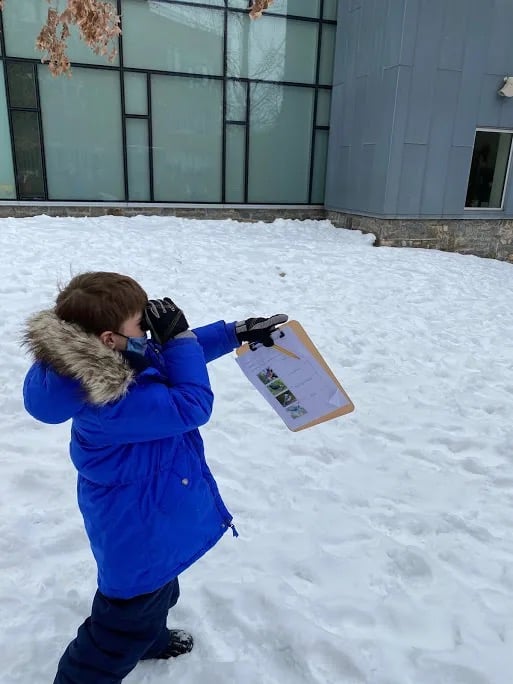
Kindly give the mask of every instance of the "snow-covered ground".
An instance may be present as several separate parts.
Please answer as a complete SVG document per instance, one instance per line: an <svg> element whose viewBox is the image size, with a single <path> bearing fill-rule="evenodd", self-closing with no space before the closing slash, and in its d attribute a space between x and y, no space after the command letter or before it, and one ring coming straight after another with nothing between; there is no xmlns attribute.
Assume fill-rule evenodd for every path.
<svg viewBox="0 0 513 684"><path fill-rule="evenodd" d="M20 389L29 361L19 347L21 323L33 311L52 305L58 283L83 270L116 270L137 277L151 296L170 295L181 305L192 325L284 311L303 324L356 404L355 413L297 434L290 433L241 373L232 354L210 365L216 400L212 421L202 430L209 460L241 537L228 536L181 577L182 597L168 621L195 633L194 652L173 662L142 663L125 681L136 684L511 684L513 661L513 266L462 255L417 250L373 248L371 236L332 228L328 222L277 221L272 225L150 217L82 219L1 219L0 224L1 281L0 372L0 684L51 684L60 654L87 613L95 588L95 568L75 500L75 474L67 455L69 425L46 427L24 413Z"/></svg>

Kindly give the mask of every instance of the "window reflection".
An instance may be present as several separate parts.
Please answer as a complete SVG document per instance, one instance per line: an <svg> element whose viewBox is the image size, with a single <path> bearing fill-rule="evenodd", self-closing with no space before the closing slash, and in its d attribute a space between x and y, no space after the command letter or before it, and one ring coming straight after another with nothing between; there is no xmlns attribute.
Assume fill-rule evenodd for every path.
<svg viewBox="0 0 513 684"><path fill-rule="evenodd" d="M279 17L266 17L265 21L251 21L246 14L238 13L229 15L228 33L227 76L273 81L283 81L309 84L315 83L318 23L308 22L289 20Z"/></svg>

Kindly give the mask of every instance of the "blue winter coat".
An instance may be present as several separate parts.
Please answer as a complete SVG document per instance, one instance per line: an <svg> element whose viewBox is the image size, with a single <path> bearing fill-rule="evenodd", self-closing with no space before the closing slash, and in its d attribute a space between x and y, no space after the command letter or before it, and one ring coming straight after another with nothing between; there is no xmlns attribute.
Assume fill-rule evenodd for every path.
<svg viewBox="0 0 513 684"><path fill-rule="evenodd" d="M57 318L50 310L34 316L29 323L25 339L36 359L26 376L24 386L25 407L33 417L47 423L60 423L72 418L70 456L78 472L78 501L98 569L98 587L108 597L128 598L156 590L190 566L216 543L231 524L232 518L220 497L216 483L205 461L202 439L197 428L209 420L213 402L206 363L238 347L233 324L218 322L195 330L197 338L173 340L161 348L150 344L143 370L136 372L122 355L105 347L98 339Z"/></svg>

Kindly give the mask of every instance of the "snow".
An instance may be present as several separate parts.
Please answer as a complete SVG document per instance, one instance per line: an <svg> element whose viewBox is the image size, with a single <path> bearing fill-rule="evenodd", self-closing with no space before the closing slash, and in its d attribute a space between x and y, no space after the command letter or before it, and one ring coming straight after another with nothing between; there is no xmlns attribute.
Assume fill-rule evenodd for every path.
<svg viewBox="0 0 513 684"><path fill-rule="evenodd" d="M155 217L41 218L0 220L2 318L0 368L0 684L50 684L62 651L88 613L95 587L95 568L75 499L75 473L67 455L69 424L46 427L24 413L20 389L29 361L19 344L23 320L32 312L52 305L58 283L83 270L117 270L139 279L151 296L170 295L183 307L192 325L283 312L302 323L355 403L355 413L296 434L289 432L239 370L232 353L209 366L216 400L213 418L203 430L207 456L240 533L238 540L229 535L181 577L182 596L168 623L195 633L195 651L175 661L141 664L125 681L132 684L399 684L509 684L513 667L513 267L505 263L434 251L372 248L372 236L333 228L328 222L276 220L272 225Z"/></svg>

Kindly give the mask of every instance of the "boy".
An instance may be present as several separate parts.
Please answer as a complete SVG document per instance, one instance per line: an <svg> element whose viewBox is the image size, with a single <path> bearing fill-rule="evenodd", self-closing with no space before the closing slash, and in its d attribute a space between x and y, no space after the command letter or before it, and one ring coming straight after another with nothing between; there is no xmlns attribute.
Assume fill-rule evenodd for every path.
<svg viewBox="0 0 513 684"><path fill-rule="evenodd" d="M205 459L198 427L209 421L213 400L206 364L248 341L272 345L271 332L288 317L279 315L227 324L221 321L191 331L183 313L169 298L148 301L146 293L133 278L115 273L95 272L76 276L57 296L55 308L30 317L24 339L35 360L24 381L24 406L33 417L47 423L60 423L72 418L70 456L78 472L78 501L98 570L98 586L91 612L62 656L54 684L117 684L143 659L166 659L191 651L193 644L192 636L180 630L167 630L166 615L179 598L178 575L214 546L229 527L237 534Z"/></svg>

